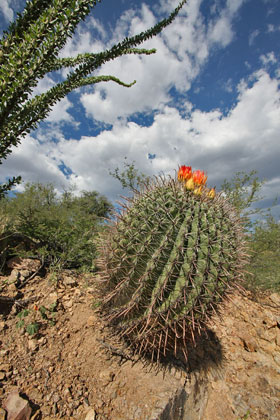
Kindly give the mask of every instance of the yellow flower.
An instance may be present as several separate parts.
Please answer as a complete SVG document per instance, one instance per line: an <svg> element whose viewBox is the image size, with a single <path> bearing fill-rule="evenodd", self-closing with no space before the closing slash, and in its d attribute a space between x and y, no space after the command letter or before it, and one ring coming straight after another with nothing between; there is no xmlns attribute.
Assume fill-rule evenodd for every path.
<svg viewBox="0 0 280 420"><path fill-rule="evenodd" d="M192 178L190 178L186 183L186 188L189 190L194 190L194 182Z"/></svg>
<svg viewBox="0 0 280 420"><path fill-rule="evenodd" d="M208 198L209 197L213 199L215 196L216 195L215 188L213 188L208 192L207 196L208 194Z"/></svg>
<svg viewBox="0 0 280 420"><path fill-rule="evenodd" d="M203 194L202 193L202 186L199 187L194 189L194 194L199 195Z"/></svg>

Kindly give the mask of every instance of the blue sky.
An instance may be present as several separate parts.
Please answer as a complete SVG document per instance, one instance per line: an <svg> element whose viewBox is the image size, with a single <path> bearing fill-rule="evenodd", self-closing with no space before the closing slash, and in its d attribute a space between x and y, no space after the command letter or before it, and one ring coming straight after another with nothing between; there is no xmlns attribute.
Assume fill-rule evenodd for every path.
<svg viewBox="0 0 280 420"><path fill-rule="evenodd" d="M0 178L21 174L25 181L53 182L59 191L74 185L77 193L82 190L96 190L114 201L122 193L120 183L108 174L117 167L122 168L125 157L141 171L149 175L161 173L172 174L182 163L208 172L208 186L220 186L224 179L231 179L235 172L257 170L260 177L267 180L262 192L264 197L263 206L267 206L279 194L280 176L280 93L279 89L280 73L280 13L279 0L189 0L174 22L157 37L145 43L142 47L157 48L157 54L150 56L126 56L104 65L96 74L111 74L128 83L137 80L137 84L128 89L110 82L76 90L56 105L45 122L41 123L38 129L27 136L0 167ZM60 53L62 57L73 56L82 52L98 52L129 35L143 31L168 14L177 4L177 0L120 0L103 0L78 27L75 34ZM6 29L9 23L24 6L26 2L19 0L0 0L0 28ZM54 80L64 79L66 71L55 75L47 75L36 87L34 94L43 92L54 84ZM280 215L279 204L273 212Z"/></svg>

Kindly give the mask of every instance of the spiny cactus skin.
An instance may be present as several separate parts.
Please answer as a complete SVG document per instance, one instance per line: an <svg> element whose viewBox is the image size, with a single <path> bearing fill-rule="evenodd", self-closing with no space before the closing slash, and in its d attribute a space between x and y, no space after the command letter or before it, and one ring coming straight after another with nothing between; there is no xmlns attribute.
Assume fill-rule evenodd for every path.
<svg viewBox="0 0 280 420"><path fill-rule="evenodd" d="M99 261L106 287L103 299L103 312L109 322L126 340L133 349L143 355L147 353L154 359L171 350L176 355L179 346L187 360L187 343L195 340L195 334L204 329L211 314L233 284L242 277L242 268L245 262L242 235L242 228L234 210L221 194L211 195L204 193L197 195L187 190L178 180L158 178L142 192L135 194L111 228L109 236L102 241L100 248L102 257Z"/></svg>

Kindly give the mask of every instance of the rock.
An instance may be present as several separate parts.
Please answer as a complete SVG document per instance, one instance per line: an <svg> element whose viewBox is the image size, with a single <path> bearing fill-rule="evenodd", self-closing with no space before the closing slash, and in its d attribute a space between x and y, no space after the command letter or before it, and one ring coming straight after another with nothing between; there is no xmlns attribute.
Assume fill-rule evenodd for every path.
<svg viewBox="0 0 280 420"><path fill-rule="evenodd" d="M57 302L58 300L58 294L57 292L53 292L51 293L50 293L47 299L47 306L51 305Z"/></svg>
<svg viewBox="0 0 280 420"><path fill-rule="evenodd" d="M108 384L110 382L112 382L115 376L114 372L111 370L105 370L101 372L99 376L102 381Z"/></svg>
<svg viewBox="0 0 280 420"><path fill-rule="evenodd" d="M0 366L0 371L9 372L12 368L10 364L8 363L1 363Z"/></svg>
<svg viewBox="0 0 280 420"><path fill-rule="evenodd" d="M4 409L0 408L0 420L5 420L6 418L6 411Z"/></svg>
<svg viewBox="0 0 280 420"><path fill-rule="evenodd" d="M89 327L94 325L96 323L97 319L97 317L93 315L89 317L87 321L87 326L89 326Z"/></svg>
<svg viewBox="0 0 280 420"><path fill-rule="evenodd" d="M96 418L96 414L94 409L90 409L87 413L85 419L86 420L95 420Z"/></svg>
<svg viewBox="0 0 280 420"><path fill-rule="evenodd" d="M32 272L35 272L40 268L41 264L40 260L36 259L26 258L16 257L12 257L14 258L9 259L7 263L7 267L9 268L21 270L28 270Z"/></svg>
<svg viewBox="0 0 280 420"><path fill-rule="evenodd" d="M7 420L29 420L31 415L32 410L30 406L28 401L20 397L20 396L17 391L13 391L15 392L10 393L6 399L3 404L3 408L8 412L8 415Z"/></svg>
<svg viewBox="0 0 280 420"><path fill-rule="evenodd" d="M70 300L66 301L63 303L64 307L68 308L68 309L72 308L73 304L73 302L70 298Z"/></svg>
<svg viewBox="0 0 280 420"><path fill-rule="evenodd" d="M5 372L1 371L0 372L0 381L3 381L6 377L6 376Z"/></svg>
<svg viewBox="0 0 280 420"><path fill-rule="evenodd" d="M23 280L24 280L29 277L32 273L32 271L24 269L25 270L21 270L20 273L20 279Z"/></svg>
<svg viewBox="0 0 280 420"><path fill-rule="evenodd" d="M6 329L7 327L7 326L4 321L0 321L0 331L2 331Z"/></svg>
<svg viewBox="0 0 280 420"><path fill-rule="evenodd" d="M17 269L13 269L11 272L9 277L8 278L8 282L11 283L15 283L19 280L20 274L20 273Z"/></svg>
<svg viewBox="0 0 280 420"><path fill-rule="evenodd" d="M71 277L67 277L69 276L63 278L63 282L66 286L70 287L74 287L77 286L77 283L75 279Z"/></svg>
<svg viewBox="0 0 280 420"><path fill-rule="evenodd" d="M28 349L31 351L35 351L37 350L39 346L37 340L33 339L29 339L31 340L28 340Z"/></svg>
<svg viewBox="0 0 280 420"><path fill-rule="evenodd" d="M245 337L247 338L243 339L244 345L245 350L249 352L253 352L257 351L258 345L256 341L253 337Z"/></svg>
<svg viewBox="0 0 280 420"><path fill-rule="evenodd" d="M277 305L280 305L280 295L276 293L272 293L269 297L272 302Z"/></svg>

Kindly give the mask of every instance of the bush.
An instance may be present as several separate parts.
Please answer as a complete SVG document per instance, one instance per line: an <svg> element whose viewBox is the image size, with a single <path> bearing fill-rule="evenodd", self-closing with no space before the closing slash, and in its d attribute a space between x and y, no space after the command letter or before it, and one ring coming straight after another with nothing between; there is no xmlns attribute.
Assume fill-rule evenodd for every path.
<svg viewBox="0 0 280 420"><path fill-rule="evenodd" d="M257 290L269 290L280 291L280 225L270 214L265 221L257 222L253 233L249 237L249 241L251 257L248 270L252 274L247 277L246 287L250 290L254 291Z"/></svg>
<svg viewBox="0 0 280 420"><path fill-rule="evenodd" d="M93 270L96 253L95 239L97 232L104 228L103 220L113 208L107 199L96 192L83 192L80 197L75 197L71 191L67 191L59 197L52 184L45 185L38 183L26 185L24 192L16 193L14 197L7 197L0 201L0 216L5 225L2 229L0 252L2 248L2 261L4 251L6 256L19 255L38 257L46 264L63 268L75 268L86 267Z"/></svg>

